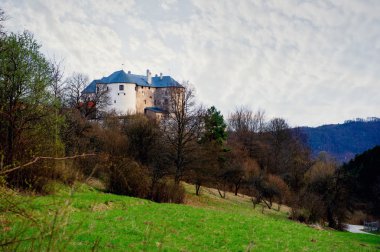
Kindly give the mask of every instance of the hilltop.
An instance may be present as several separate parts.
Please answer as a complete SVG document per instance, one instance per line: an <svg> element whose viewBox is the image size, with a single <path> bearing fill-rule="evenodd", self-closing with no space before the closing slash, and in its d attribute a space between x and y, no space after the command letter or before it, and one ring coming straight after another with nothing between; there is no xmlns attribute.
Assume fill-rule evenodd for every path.
<svg viewBox="0 0 380 252"><path fill-rule="evenodd" d="M335 124L325 125L313 128L311 127L301 127L300 130L307 136L308 142L314 156L316 156L320 151L325 151L333 155L339 162L347 162L359 154L377 145L380 145L380 118L371 118L366 120L360 119L346 121L344 124Z"/></svg>

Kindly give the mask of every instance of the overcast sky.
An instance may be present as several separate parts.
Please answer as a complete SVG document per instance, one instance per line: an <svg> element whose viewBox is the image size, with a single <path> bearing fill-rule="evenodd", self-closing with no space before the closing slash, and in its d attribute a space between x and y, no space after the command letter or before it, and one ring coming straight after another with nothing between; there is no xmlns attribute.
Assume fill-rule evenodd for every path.
<svg viewBox="0 0 380 252"><path fill-rule="evenodd" d="M331 123L339 123L357 117L380 116L380 0L312 0L276 1L171 0L156 1L140 0L91 1L65 0L1 0L1 6L10 18L6 24L7 30L19 32L26 29L34 33L47 57L63 59L66 77L75 71L87 74L91 79L100 78L120 69L129 70L136 74L144 74L148 68L155 74L161 72L165 75L170 75L179 82L187 80L195 86L198 99L207 106L215 105L226 116L238 106L245 106L253 110L263 109L269 119L273 117L283 117L293 126L314 126Z"/></svg>

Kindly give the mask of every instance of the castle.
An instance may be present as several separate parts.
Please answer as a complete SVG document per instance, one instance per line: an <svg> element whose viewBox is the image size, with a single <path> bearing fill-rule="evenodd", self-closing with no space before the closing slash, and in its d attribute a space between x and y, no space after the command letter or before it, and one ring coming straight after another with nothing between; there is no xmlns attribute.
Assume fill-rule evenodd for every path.
<svg viewBox="0 0 380 252"><path fill-rule="evenodd" d="M138 75L132 74L130 71L126 72L121 70L113 73L107 77L104 77L98 80L93 80L82 92L83 95L93 95L99 92L100 88L106 88L110 100L110 104L107 109L109 111L114 111L120 115L143 113L150 117L159 118L168 111L168 107L170 102L170 90L173 88L184 88L170 76L156 75L153 78L151 73L148 69L145 75Z"/></svg>

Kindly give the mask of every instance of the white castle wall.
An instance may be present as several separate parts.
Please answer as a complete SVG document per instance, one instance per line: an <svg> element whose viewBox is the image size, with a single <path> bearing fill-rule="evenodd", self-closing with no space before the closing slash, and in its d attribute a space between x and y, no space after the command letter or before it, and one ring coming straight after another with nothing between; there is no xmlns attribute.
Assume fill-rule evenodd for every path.
<svg viewBox="0 0 380 252"><path fill-rule="evenodd" d="M136 85L133 83L113 83L111 84L107 84L110 100L110 106L108 106L110 111L115 109L116 113L121 114L136 113L136 93L135 89ZM119 90L119 85L123 85L124 86L124 90Z"/></svg>

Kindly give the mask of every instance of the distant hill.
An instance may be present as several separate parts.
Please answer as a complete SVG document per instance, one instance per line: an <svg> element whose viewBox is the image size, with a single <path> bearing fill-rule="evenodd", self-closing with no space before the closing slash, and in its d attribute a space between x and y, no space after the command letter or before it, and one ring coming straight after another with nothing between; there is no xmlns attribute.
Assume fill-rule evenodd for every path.
<svg viewBox="0 0 380 252"><path fill-rule="evenodd" d="M340 162L347 162L358 154L359 154L380 144L380 118L369 118L367 119L361 119L349 120L342 124L337 124L325 125L314 128L308 127L300 127L300 129L307 137L309 145L314 155L317 155L320 151L325 151L331 154Z"/></svg>

